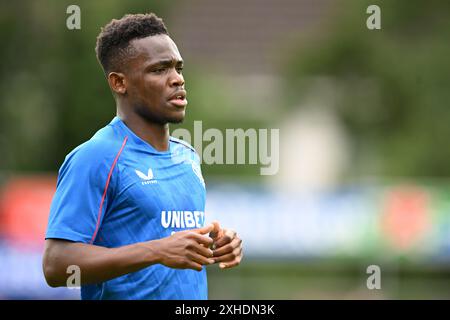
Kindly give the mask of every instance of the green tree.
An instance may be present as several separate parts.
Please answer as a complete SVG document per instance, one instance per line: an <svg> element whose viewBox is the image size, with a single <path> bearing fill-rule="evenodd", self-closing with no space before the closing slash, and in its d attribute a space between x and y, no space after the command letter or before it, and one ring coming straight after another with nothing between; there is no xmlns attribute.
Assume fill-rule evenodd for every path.
<svg viewBox="0 0 450 320"><path fill-rule="evenodd" d="M437 177L450 175L450 149L445 147L445 138L450 136L450 109L448 105L450 98L450 41L450 2L438 0L424 2L419 0L407 1L350 1L339 2L340 8L331 32L309 43L315 44L297 49L288 65L286 87L291 91L300 87L308 77L321 75L333 78L338 91L335 103L336 111L351 136L354 149L354 164L350 176L373 174L388 176L417 176ZM382 30L371 30L366 29L366 8L371 4L378 4L381 9Z"/></svg>

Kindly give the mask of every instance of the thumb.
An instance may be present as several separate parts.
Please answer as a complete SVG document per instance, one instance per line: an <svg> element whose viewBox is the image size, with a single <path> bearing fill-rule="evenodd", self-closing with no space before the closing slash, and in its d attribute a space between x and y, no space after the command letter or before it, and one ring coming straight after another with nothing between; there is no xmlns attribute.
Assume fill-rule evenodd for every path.
<svg viewBox="0 0 450 320"><path fill-rule="evenodd" d="M210 225L207 225L201 228L191 230L194 232L201 234L207 234L211 232L214 228L214 225L212 224L208 224Z"/></svg>
<svg viewBox="0 0 450 320"><path fill-rule="evenodd" d="M222 230L221 231L220 225L218 221L213 221L212 223L214 227L212 231L211 231L209 236L213 239L216 239L220 234Z"/></svg>

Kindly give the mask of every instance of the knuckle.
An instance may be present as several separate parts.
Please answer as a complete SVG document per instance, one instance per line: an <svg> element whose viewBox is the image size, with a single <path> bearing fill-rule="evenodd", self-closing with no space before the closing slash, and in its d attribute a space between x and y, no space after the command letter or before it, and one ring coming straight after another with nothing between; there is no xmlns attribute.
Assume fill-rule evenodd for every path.
<svg viewBox="0 0 450 320"><path fill-rule="evenodd" d="M187 237L191 239L191 238L195 238L196 235L197 234L191 231L186 231L186 233Z"/></svg>
<svg viewBox="0 0 450 320"><path fill-rule="evenodd" d="M190 239L191 238L195 235L194 234L192 231L188 230L183 230L185 231L181 231L184 233L185 237Z"/></svg>
<svg viewBox="0 0 450 320"><path fill-rule="evenodd" d="M185 245L185 248L188 250L192 250L194 248L194 244L193 241L187 241Z"/></svg>
<svg viewBox="0 0 450 320"><path fill-rule="evenodd" d="M189 238L189 233L191 232L184 230L182 231L176 232L175 231L174 236L176 236L180 238Z"/></svg>
<svg viewBox="0 0 450 320"><path fill-rule="evenodd" d="M208 257L212 257L213 255L213 251L211 250L207 250L204 255L204 256Z"/></svg>
<svg viewBox="0 0 450 320"><path fill-rule="evenodd" d="M180 264L181 267L183 268L187 268L189 267L189 263L188 260L185 260L183 259Z"/></svg>

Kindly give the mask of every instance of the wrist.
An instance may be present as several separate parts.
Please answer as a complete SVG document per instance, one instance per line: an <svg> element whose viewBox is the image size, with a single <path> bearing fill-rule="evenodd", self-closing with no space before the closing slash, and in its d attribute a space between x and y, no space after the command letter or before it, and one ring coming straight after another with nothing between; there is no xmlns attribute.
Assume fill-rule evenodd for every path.
<svg viewBox="0 0 450 320"><path fill-rule="evenodd" d="M142 243L141 243L144 249L144 257L145 263L149 265L158 264L162 263L162 258L161 251L159 248L159 240L151 240L153 241L149 241Z"/></svg>

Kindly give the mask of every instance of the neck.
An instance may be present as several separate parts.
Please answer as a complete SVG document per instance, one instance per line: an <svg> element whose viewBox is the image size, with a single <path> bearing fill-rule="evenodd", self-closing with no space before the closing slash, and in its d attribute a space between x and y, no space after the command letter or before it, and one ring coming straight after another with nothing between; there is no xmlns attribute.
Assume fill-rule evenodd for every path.
<svg viewBox="0 0 450 320"><path fill-rule="evenodd" d="M158 151L167 151L169 148L169 124L163 124L153 123L146 120L140 116L134 113L125 113L121 111L121 108L117 108L117 116L139 137L148 143Z"/></svg>

